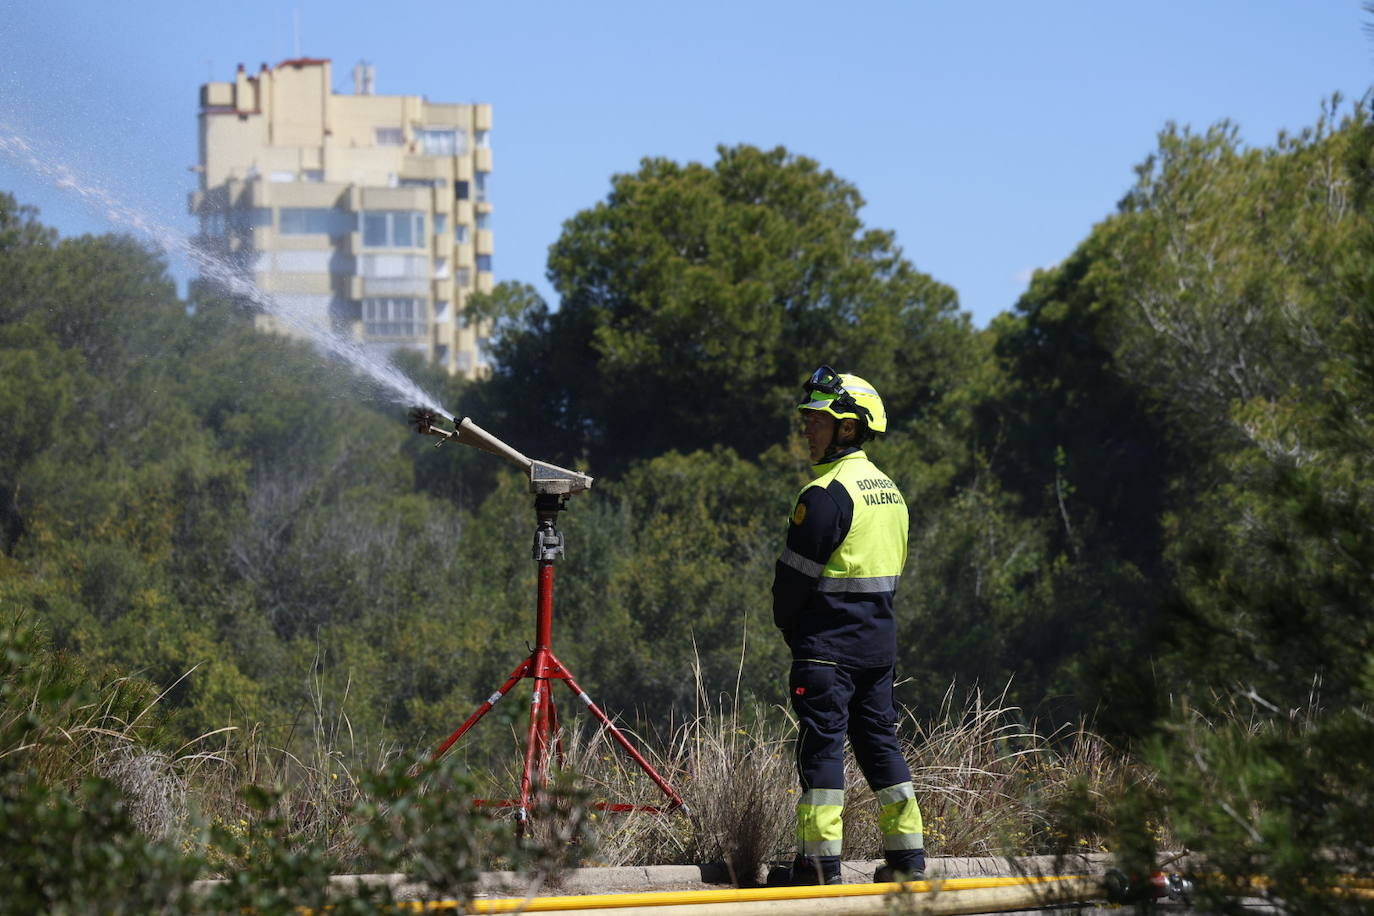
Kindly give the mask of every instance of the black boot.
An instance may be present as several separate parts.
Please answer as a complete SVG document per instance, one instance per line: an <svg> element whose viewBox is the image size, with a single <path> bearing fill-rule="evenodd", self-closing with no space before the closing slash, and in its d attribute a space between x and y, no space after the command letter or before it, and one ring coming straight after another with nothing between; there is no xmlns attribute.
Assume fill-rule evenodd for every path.
<svg viewBox="0 0 1374 916"><path fill-rule="evenodd" d="M768 886L801 886L843 884L840 872L840 858L836 856L806 857L797 856L790 865L776 866L769 871L766 882Z"/></svg>
<svg viewBox="0 0 1374 916"><path fill-rule="evenodd" d="M920 881L925 879L925 855L923 849L896 855L889 853L885 864L878 867L873 878L873 883Z"/></svg>

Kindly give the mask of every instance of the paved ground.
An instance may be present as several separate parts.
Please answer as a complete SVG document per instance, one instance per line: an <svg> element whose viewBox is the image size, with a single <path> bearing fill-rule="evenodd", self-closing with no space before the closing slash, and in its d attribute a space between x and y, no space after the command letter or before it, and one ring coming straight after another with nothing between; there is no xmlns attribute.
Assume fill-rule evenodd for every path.
<svg viewBox="0 0 1374 916"><path fill-rule="evenodd" d="M723 865L693 866L665 866L582 868L571 870L551 887L540 889L539 894L563 894L567 895L707 889L734 886ZM1002 857L968 858L935 857L929 861L928 877L975 877L1017 875L1048 875L1057 873L1054 857L1029 857L1017 859L1013 865ZM480 886L483 892L493 896L526 893L529 885L513 872L496 872L484 875ZM1107 855L1083 856L1058 865L1058 874L1100 874L1110 864ZM845 883L869 883L881 859L842 862L842 873ZM764 877L762 869L756 879Z"/></svg>
<svg viewBox="0 0 1374 916"><path fill-rule="evenodd" d="M644 867L584 868L570 871L553 886L538 889L537 895L568 895L714 889L733 886L729 876L721 866L648 866ZM1071 874L1102 874L1112 863L1107 855L1090 855L1059 863L1052 857L1029 857L1012 860L1000 857L978 858L931 858L927 877L936 878ZM483 876L481 887L486 895L493 897L528 894L531 889L511 873L491 873ZM1097 906L1067 906L1018 911L1014 914L1076 913L1086 916L1126 916L1138 911L1135 907L1101 905ZM869 883L882 859L843 862L842 873L846 883ZM1190 916L1196 911L1184 904L1165 900L1156 903L1151 911L1164 916ZM1259 901L1251 901L1247 909L1257 914L1275 912Z"/></svg>
<svg viewBox="0 0 1374 916"><path fill-rule="evenodd" d="M723 889L733 885L723 866L648 866L574 869L540 887L532 887L527 879L510 872L487 873L481 879L479 898L575 895ZM1051 857L1030 857L1013 860L1002 858L931 858L927 877L936 878L1071 874L1101 874L1110 864L1109 856L1095 855L1058 863ZM1088 916L1125 916L1138 911L1135 907L1103 906L1069 906L1016 911L1021 914L1072 913ZM401 898L419 899L425 895L423 886L404 884L400 875L372 875L335 879L342 883L354 881L391 883ZM842 872L846 883L869 883L881 859L844 862ZM1149 911L1165 916L1191 916L1195 911L1180 902L1160 901ZM1274 912L1256 900L1247 909L1257 914Z"/></svg>

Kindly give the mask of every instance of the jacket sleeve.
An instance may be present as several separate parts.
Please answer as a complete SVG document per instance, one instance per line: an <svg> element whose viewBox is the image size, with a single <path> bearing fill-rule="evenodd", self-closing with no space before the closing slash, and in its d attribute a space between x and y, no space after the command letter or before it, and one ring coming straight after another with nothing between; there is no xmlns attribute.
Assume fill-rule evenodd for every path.
<svg viewBox="0 0 1374 916"><path fill-rule="evenodd" d="M803 492L789 524L786 546L775 566L775 577L772 589L774 620L788 644L792 645L799 617L813 592L827 562L847 534L853 511L846 513L831 489L837 487L848 504L848 495L839 484L833 484L831 488L810 487Z"/></svg>

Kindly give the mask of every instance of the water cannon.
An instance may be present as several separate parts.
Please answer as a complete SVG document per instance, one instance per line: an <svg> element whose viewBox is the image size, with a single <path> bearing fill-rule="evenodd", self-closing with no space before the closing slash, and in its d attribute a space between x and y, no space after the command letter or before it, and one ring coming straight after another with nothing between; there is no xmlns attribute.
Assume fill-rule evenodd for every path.
<svg viewBox="0 0 1374 916"><path fill-rule="evenodd" d="M588 475L527 457L465 417L458 419L446 417L434 410L417 407L410 411L411 423L419 434L438 437L437 447L448 441L454 441L501 457L517 465L529 476L531 492L537 495L569 495L590 489L595 479ZM439 425L441 420L453 425L451 430Z"/></svg>
<svg viewBox="0 0 1374 916"><path fill-rule="evenodd" d="M528 656L497 691L489 696L430 756L430 764L438 760L522 679L534 680L530 717L518 799L477 801L481 804L516 807L518 828L522 833L530 815L530 803L545 789L552 757L562 769L567 763L552 686L561 680L613 741L632 758L669 800L667 806L624 803L597 803L604 810L660 813L676 810L688 812L683 798L652 766L580 685L552 650L554 562L564 557L565 538L557 526L558 515L564 510L571 495L592 488L592 476L527 457L466 418L454 419L429 408L417 407L410 411L411 424L419 434L437 437L436 448L451 440L504 458L528 473L537 522L531 558L539 562L535 642ZM411 773L417 776L424 767L417 762Z"/></svg>

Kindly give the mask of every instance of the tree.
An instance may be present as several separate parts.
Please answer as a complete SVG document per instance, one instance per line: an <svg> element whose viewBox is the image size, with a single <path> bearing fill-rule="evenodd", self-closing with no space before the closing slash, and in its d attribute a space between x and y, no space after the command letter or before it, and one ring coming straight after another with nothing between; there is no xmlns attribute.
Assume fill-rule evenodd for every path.
<svg viewBox="0 0 1374 916"><path fill-rule="evenodd" d="M31 309L30 298L40 286L43 272L43 257L57 242L56 232L38 222L36 208L19 204L12 195L0 191L0 325L16 321Z"/></svg>
<svg viewBox="0 0 1374 916"><path fill-rule="evenodd" d="M1232 405L1311 389L1321 381L1318 368L1331 353L1331 336L1347 312L1342 298L1329 295L1356 243L1352 176L1345 167L1346 152L1368 118L1361 104L1340 118L1338 95L1325 106L1315 126L1293 135L1282 134L1273 148L1243 148L1234 125L1224 121L1201 134L1169 125L1159 136L1159 149L1137 169L1137 183L1123 201L1110 249L1119 269L1123 304L1110 345L1129 376L1156 389L1183 423L1201 421L1242 439L1248 432L1231 411Z"/></svg>
<svg viewBox="0 0 1374 916"><path fill-rule="evenodd" d="M31 322L13 325L0 325L0 377L6 381L0 387L0 427L6 431L0 443L0 551L11 553L25 530L24 512L21 507L20 480L24 467L51 443L59 427L66 421L76 390L75 361L60 351L56 344Z"/></svg>
<svg viewBox="0 0 1374 916"><path fill-rule="evenodd" d="M881 388L894 416L918 415L941 397L972 338L953 291L917 270L904 258L891 233L865 228L858 215L864 201L852 185L803 156L742 146L719 148L715 166L646 158L637 173L616 175L607 199L569 219L549 254L549 275L561 299L556 312L521 289L505 289L474 304L474 315L512 315L497 323L496 376L483 397L490 414L529 451L570 460L586 454L596 472L625 468L636 458L724 443L751 457L787 436L799 381L820 362L861 373Z"/></svg>

